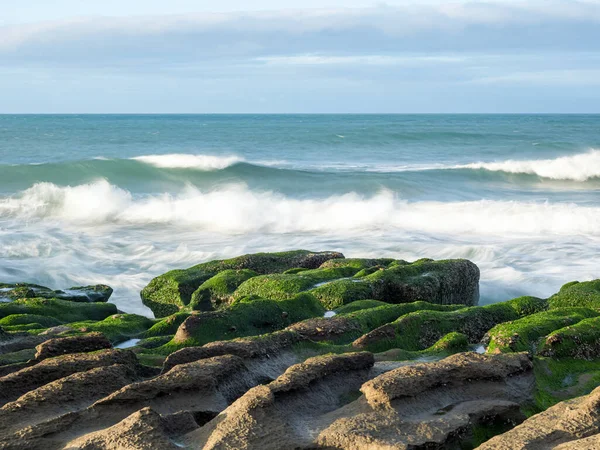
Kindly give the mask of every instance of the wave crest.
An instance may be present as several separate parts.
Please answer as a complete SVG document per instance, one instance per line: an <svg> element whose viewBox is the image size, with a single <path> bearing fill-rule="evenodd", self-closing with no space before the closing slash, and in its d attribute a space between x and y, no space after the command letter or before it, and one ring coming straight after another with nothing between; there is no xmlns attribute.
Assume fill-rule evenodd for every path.
<svg viewBox="0 0 600 450"><path fill-rule="evenodd" d="M133 225L157 224L192 227L196 230L235 234L257 232L280 233L305 233L316 232L345 234L359 232L396 231L413 235L430 234L449 234L459 236L517 235L540 236L551 234L600 236L600 208L561 203L556 204L512 201L418 202L406 202L389 191L383 191L371 197L350 193L319 199L298 199L271 192L257 192L240 185L230 186L207 192L189 186L177 195L166 194L138 197L102 179L93 183L71 187L62 187L49 183L39 183L13 197L0 199L0 217L22 221L53 220L76 225L96 225L100 224Z"/></svg>
<svg viewBox="0 0 600 450"><path fill-rule="evenodd" d="M166 154L162 155L147 155L130 158L159 168L178 169L176 168L202 170L207 171L224 169L233 165L244 161L244 159L238 156L225 156L182 154Z"/></svg>
<svg viewBox="0 0 600 450"><path fill-rule="evenodd" d="M587 152L569 156L565 156L553 159L527 160L510 160L488 163L481 162L457 166L453 168L468 169L484 169L490 171L499 171L508 173L523 174L530 174L545 178L559 180L569 180L582 182L594 178L600 177L600 150L594 149Z"/></svg>

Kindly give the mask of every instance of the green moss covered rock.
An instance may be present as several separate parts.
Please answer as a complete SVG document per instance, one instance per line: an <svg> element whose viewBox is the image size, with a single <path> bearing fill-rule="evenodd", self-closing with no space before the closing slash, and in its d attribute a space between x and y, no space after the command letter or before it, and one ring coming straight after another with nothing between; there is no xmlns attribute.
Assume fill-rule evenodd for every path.
<svg viewBox="0 0 600 450"><path fill-rule="evenodd" d="M556 330L569 325L575 324L587 318L597 317L600 313L588 308L558 308L529 315L520 319L500 324L489 330L487 334L488 346L488 353L507 352L534 351L536 345L541 338Z"/></svg>
<svg viewBox="0 0 600 450"><path fill-rule="evenodd" d="M144 337L147 338L161 336L174 335L179 327L191 314L188 312L181 312L166 317L158 320L144 333Z"/></svg>
<svg viewBox="0 0 600 450"><path fill-rule="evenodd" d="M476 344L484 337L485 333L497 324L517 319L527 312L536 310L531 306L537 304L528 297L521 297L510 301L479 307L469 307L448 311L420 310L401 316L397 320L377 328L354 341L353 347L377 352L397 348L412 351L421 351L433 345L440 339L449 333L458 332L467 336L470 344ZM538 307L542 310L546 307L545 302L539 302Z"/></svg>
<svg viewBox="0 0 600 450"><path fill-rule="evenodd" d="M64 300L79 302L107 302L113 292L112 288L105 285L79 286L73 287L63 290L53 290L41 285L26 283L13 283L15 284L0 283L0 297L11 299L36 298L56 298Z"/></svg>
<svg viewBox="0 0 600 450"><path fill-rule="evenodd" d="M311 291L328 309L334 309L357 300L373 299L391 303L405 303L421 300L433 303L475 305L479 298L479 270L476 265L466 260L445 260L439 261L421 260L411 264L391 264L386 268L380 268L369 274L335 281L316 288Z"/></svg>
<svg viewBox="0 0 600 450"><path fill-rule="evenodd" d="M345 314L362 310L366 309L375 308L381 306L385 306L389 304L378 300L359 300L354 302L347 304L335 309L336 314Z"/></svg>
<svg viewBox="0 0 600 450"><path fill-rule="evenodd" d="M58 299L34 298L26 298L7 303L0 303L0 319L13 315L20 315L24 314L41 316L53 318L65 323L90 320L98 321L103 319L118 312L115 304L97 302L95 303L82 303Z"/></svg>
<svg viewBox="0 0 600 450"><path fill-rule="evenodd" d="M341 259L332 259L325 262L319 268L329 268L350 267L356 269L356 272L378 266L382 267L386 267L392 263L396 262L396 260L389 258L372 259L362 258L345 258ZM403 261L401 263L409 264Z"/></svg>
<svg viewBox="0 0 600 450"><path fill-rule="evenodd" d="M451 354L455 353L468 351L470 347L469 340L465 334L457 332L451 332L446 335L439 340L425 352L432 353L444 353Z"/></svg>
<svg viewBox="0 0 600 450"><path fill-rule="evenodd" d="M241 284L251 278L256 277L258 273L249 269L227 269L214 276L202 284L192 295L190 305L193 310L197 310L208 311L220 308L229 304L233 299L232 295Z"/></svg>
<svg viewBox="0 0 600 450"><path fill-rule="evenodd" d="M534 357L535 388L535 403L529 414L536 414L562 401L588 394L600 384L600 360L596 359L589 361L578 359L564 358Z"/></svg>
<svg viewBox="0 0 600 450"><path fill-rule="evenodd" d="M65 323L55 318L36 314L13 314L0 319L0 326L12 326L32 324L38 324L43 327L52 327L60 325Z"/></svg>
<svg viewBox="0 0 600 450"><path fill-rule="evenodd" d="M595 281L583 282L575 281L564 285L557 294L553 295L549 300L549 304L550 308L572 307L581 307L600 308L600 280L593 280Z"/></svg>
<svg viewBox="0 0 600 450"><path fill-rule="evenodd" d="M349 279L337 280L315 288L310 291L327 309L332 310L359 300L373 299L373 290L370 282L360 279ZM386 302L383 298L378 300Z"/></svg>
<svg viewBox="0 0 600 450"><path fill-rule="evenodd" d="M592 317L554 331L546 336L540 343L538 350L538 354L546 357L563 358L570 358L590 360L600 358L600 317Z"/></svg>
<svg viewBox="0 0 600 450"><path fill-rule="evenodd" d="M311 294L300 294L292 298L281 300L274 300L255 297L245 297L234 301L230 307L224 310L208 312L200 312L192 315L185 320L178 329L172 343L176 345L202 345L214 341L228 340L233 338L263 334L282 329L296 322L313 317L319 317L323 315L325 310L319 302Z"/></svg>
<svg viewBox="0 0 600 450"><path fill-rule="evenodd" d="M139 336L154 325L154 321L146 317L134 314L114 314L100 321L84 321L69 323L67 326L76 332L86 333L95 332L101 333L114 344Z"/></svg>
<svg viewBox="0 0 600 450"><path fill-rule="evenodd" d="M151 309L156 317L164 317L176 313L191 302L193 293L204 283L222 271L231 270L249 269L261 274L280 273L293 268L301 268L312 269L317 268L327 260L335 258L343 258L342 254L335 252L312 252L304 250L296 250L287 252L250 254L226 260L218 260L205 263L183 270L173 270L153 279L141 292L142 302Z"/></svg>

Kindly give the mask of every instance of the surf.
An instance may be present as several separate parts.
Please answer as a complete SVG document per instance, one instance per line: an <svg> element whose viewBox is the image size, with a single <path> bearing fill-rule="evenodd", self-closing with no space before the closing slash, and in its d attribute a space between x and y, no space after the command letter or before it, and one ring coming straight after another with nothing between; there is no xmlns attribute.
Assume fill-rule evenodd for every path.
<svg viewBox="0 0 600 450"><path fill-rule="evenodd" d="M228 234L255 232L284 233L309 233L313 232L346 233L361 232L365 230L395 230L410 233L423 233L478 236L511 234L532 236L584 234L590 236L600 236L600 206L582 206L572 203L556 203L525 201L491 200L442 202L438 201L409 201L388 190L382 190L375 195L367 196L354 192L320 198L297 198L271 191L257 191L240 184L229 185L210 190L200 190L190 184L177 193L164 193L152 195L136 195L101 178L91 183L74 186L61 186L51 183L38 183L15 195L0 198L0 219L32 222L52 220L74 225L90 225L107 224L143 226L157 224L191 227L195 229Z"/></svg>

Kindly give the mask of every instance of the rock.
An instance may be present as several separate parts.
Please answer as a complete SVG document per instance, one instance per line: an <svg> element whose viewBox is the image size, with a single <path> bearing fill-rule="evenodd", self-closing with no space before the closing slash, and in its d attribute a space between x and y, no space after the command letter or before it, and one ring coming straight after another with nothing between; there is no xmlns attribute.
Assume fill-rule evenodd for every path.
<svg viewBox="0 0 600 450"><path fill-rule="evenodd" d="M13 329L21 325L33 324L37 324L40 328L47 327L52 327L59 326L63 323L61 321L53 317L49 317L37 314L13 314L0 319L0 325L5 326L8 330Z"/></svg>
<svg viewBox="0 0 600 450"><path fill-rule="evenodd" d="M63 323L93 320L102 320L109 316L118 313L117 309L115 305L107 303L83 303L68 301L68 300L40 298L36 297L16 300L9 303L0 303L0 319L17 314L31 314L54 318Z"/></svg>
<svg viewBox="0 0 600 450"><path fill-rule="evenodd" d="M80 286L72 287L62 291L56 291L54 297L66 300L78 302L107 302L113 293L113 289L109 286L105 285L95 285L93 286Z"/></svg>
<svg viewBox="0 0 600 450"><path fill-rule="evenodd" d="M520 425L505 433L495 437L478 447L479 450L516 450L559 449L563 450L580 448L595 449L600 436L600 388L596 388L592 393L586 396L560 403L528 419Z"/></svg>
<svg viewBox="0 0 600 450"><path fill-rule="evenodd" d="M372 308L362 309L345 313L340 313L330 318L320 318L310 319L293 324L287 328L298 333L307 339L319 341L326 340L333 340L337 343L350 343L355 339L383 325L394 321L400 317L412 312L429 310L438 311L453 311L463 309L463 305L440 305L420 301L406 304L385 304Z"/></svg>
<svg viewBox="0 0 600 450"><path fill-rule="evenodd" d="M240 269L236 270L230 269L220 272L202 284L192 295L190 305L193 310L212 311L210 310L218 309L231 303L233 299L232 295L239 286L245 281L253 277L258 276L258 273L249 269Z"/></svg>
<svg viewBox="0 0 600 450"><path fill-rule="evenodd" d="M300 335L305 339L314 341L333 340L338 340L349 334L351 335L362 334L362 330L359 323L346 317L339 316L335 316L331 318L320 318L310 319L291 325L288 329Z"/></svg>
<svg viewBox="0 0 600 450"><path fill-rule="evenodd" d="M53 290L43 286L26 283L18 283L12 284L0 283L0 294L2 297L14 300L28 298L56 298L68 301L81 302L107 302L114 290L110 287L105 285L85 286L72 287L64 290Z"/></svg>
<svg viewBox="0 0 600 450"><path fill-rule="evenodd" d="M201 347L186 347L171 354L166 358L163 368L163 373L168 371L177 365L212 357L224 355L235 355L245 360L263 358L270 358L275 356L288 349L293 345L304 339L295 332L289 331L278 331L264 335L235 339L227 341L220 341L208 343Z"/></svg>
<svg viewBox="0 0 600 450"><path fill-rule="evenodd" d="M436 387L458 383L468 380L489 380L502 379L530 370L534 367L525 353L491 356L470 352L453 355L439 362L417 364L399 368L386 373L364 384L361 389L368 403L374 408L389 405L394 399L402 397L414 397L426 391Z"/></svg>
<svg viewBox="0 0 600 450"><path fill-rule="evenodd" d="M530 315L514 321L498 324L487 332L484 340L488 345L488 353L499 352L533 351L533 349L541 338L555 330L577 323L587 318L596 317L600 314L592 309L584 308L559 308Z"/></svg>
<svg viewBox="0 0 600 450"><path fill-rule="evenodd" d="M93 351L112 348L110 341L103 335L99 333L92 333L82 336L72 336L68 337L51 339L37 346L36 349L35 359L39 361L61 355L71 353L91 352Z"/></svg>
<svg viewBox="0 0 600 450"><path fill-rule="evenodd" d="M390 258L369 259L365 258L336 258L324 262L319 268L329 268L352 267L358 271L375 267L387 267L393 263L398 264L409 264L404 261L400 261Z"/></svg>
<svg viewBox="0 0 600 450"><path fill-rule="evenodd" d="M296 273L278 273L262 275L251 278L240 284L234 293L232 298L239 298L251 295L256 295L264 298L273 299L283 299L290 298L304 291L310 290L316 286L336 280L343 279L354 276L358 271L355 267L321 268L301 271Z"/></svg>
<svg viewBox="0 0 600 450"><path fill-rule="evenodd" d="M174 270L155 278L141 291L142 302L151 309L156 317L163 317L178 312L180 308L186 306L190 303L192 295L202 284L222 271L229 270L249 269L259 274L280 273L295 267L300 267L310 269L316 268L329 259L338 258L343 258L342 254L335 252L321 252L315 253L303 250L286 252L250 254L227 260L221 260L204 263L185 270Z"/></svg>
<svg viewBox="0 0 600 450"><path fill-rule="evenodd" d="M365 383L361 389L365 396L335 412L320 419L324 422L315 442L319 448L366 449L471 448L476 441L476 430L487 426L506 429L523 420L524 416L519 411L519 404L531 399L533 387L530 361L525 354L490 356L468 353L455 355L438 362L410 365L387 372Z"/></svg>
<svg viewBox="0 0 600 450"><path fill-rule="evenodd" d="M187 435L183 442L191 448L213 449L217 448L258 449L302 448L311 442L306 429L306 417L316 415L339 407L339 395L346 390L355 388L364 380L373 364L373 355L366 353L344 355L334 355L312 358L300 364L291 367L282 375L270 384L253 388L202 428Z"/></svg>
<svg viewBox="0 0 600 450"><path fill-rule="evenodd" d="M540 343L536 353L542 356L560 358L572 358L590 360L600 358L600 317L585 319L579 322L554 331L547 335Z"/></svg>
<svg viewBox="0 0 600 450"><path fill-rule="evenodd" d="M357 449L384 450L396 449L401 450L424 449L445 449L472 448L472 442L477 442L477 432L487 427L507 429L524 419L517 403L498 399L465 401L431 412L425 407L420 419L408 410L405 415L398 414L394 409L372 411L337 420L318 435L316 448L359 450Z"/></svg>
<svg viewBox="0 0 600 450"><path fill-rule="evenodd" d="M136 381L136 375L132 368L125 365L116 364L108 366L104 366L73 374L49 383L28 392L16 400L3 406L0 410L0 426L7 435L23 427L28 426L50 419L59 415L64 411L81 409L86 408L96 401L129 384Z"/></svg>
<svg viewBox="0 0 600 450"><path fill-rule="evenodd" d="M254 385L248 372L242 360L238 357L231 355L224 355L178 365L158 377L129 385L95 403L95 408L118 405L119 410L136 410L145 405L152 403L154 408L164 414L173 413L181 410L196 411L214 411L219 412L228 405L227 394L235 397L233 385L238 384L239 396L250 386ZM229 388L232 392L219 392L220 386L228 384L227 380L231 382Z"/></svg>
<svg viewBox="0 0 600 450"><path fill-rule="evenodd" d="M110 428L96 432L87 434L68 443L65 448L73 448L84 450L152 450L157 449L166 450L170 449L175 450L179 448L169 437L166 431L167 425L160 415L155 412L150 408L143 408Z"/></svg>
<svg viewBox="0 0 600 450"><path fill-rule="evenodd" d="M560 291L556 294L550 297L548 301L550 308L573 307L577 307L600 308L600 279L587 282L580 282L576 281L568 283L561 287Z"/></svg>
<svg viewBox="0 0 600 450"><path fill-rule="evenodd" d="M155 322L148 330L143 333L143 337L147 338L152 337L174 335L177 331L180 325L184 322L186 318L190 316L190 313L186 312L181 312L163 318ZM195 310L194 313L198 313Z"/></svg>
<svg viewBox="0 0 600 450"><path fill-rule="evenodd" d="M453 304L476 305L479 298L479 270L476 265L466 260L448 260L442 261L423 260L410 264L398 264L372 273L362 277L356 277L351 280L340 280L334 281L311 291L329 310L357 300L372 299L384 301L390 303L406 303L423 300L433 303L444 304Z"/></svg>
<svg viewBox="0 0 600 450"><path fill-rule="evenodd" d="M146 317L134 314L113 314L103 320L91 323L90 321L70 323L68 326L74 330L86 333L93 332L100 332L114 344L118 343L140 336L155 324L154 321Z"/></svg>
<svg viewBox="0 0 600 450"><path fill-rule="evenodd" d="M293 298L279 301L250 297L237 300L226 310L199 313L188 317L179 327L173 339L173 343L199 346L210 342L252 335L258 335L284 328L292 323L309 318L323 315L324 309L316 299L308 294L301 294ZM285 310L289 315L284 318L282 314Z"/></svg>
<svg viewBox="0 0 600 450"><path fill-rule="evenodd" d="M78 372L83 372L98 367L121 364L137 370L138 363L136 357L131 351L103 350L93 353L83 353L69 354L43 360L35 365L20 370L0 378L0 405L14 400L32 390L51 382Z"/></svg>
<svg viewBox="0 0 600 450"><path fill-rule="evenodd" d="M314 381L320 381L325 378L335 374L370 369L374 364L374 358L372 354L367 352L360 352L342 355L329 355L310 358L304 362L293 366L269 385L270 390L274 393L279 393L305 389L309 388Z"/></svg>
<svg viewBox="0 0 600 450"><path fill-rule="evenodd" d="M467 335L469 343L476 344L484 337L485 333L497 324L517 319L539 308L546 308L546 303L533 301L528 297L521 297L505 302L479 307L464 308L453 311L443 311L423 310L414 312L401 316L395 321L379 327L355 340L352 344L353 348L377 351L384 351L393 348L398 348L411 351L418 351L423 350L431 346L448 333L457 332Z"/></svg>

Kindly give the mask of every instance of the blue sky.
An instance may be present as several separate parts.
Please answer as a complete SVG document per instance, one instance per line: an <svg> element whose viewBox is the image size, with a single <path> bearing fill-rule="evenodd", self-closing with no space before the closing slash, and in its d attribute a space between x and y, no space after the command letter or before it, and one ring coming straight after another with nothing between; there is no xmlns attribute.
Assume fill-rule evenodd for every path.
<svg viewBox="0 0 600 450"><path fill-rule="evenodd" d="M392 1L375 3L359 0L252 1L222 0L217 3L186 0L105 0L97 3L78 0L3 0L0 4L0 113L138 112L350 112L600 112L600 2L556 0L534 1Z"/></svg>

